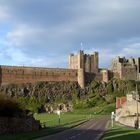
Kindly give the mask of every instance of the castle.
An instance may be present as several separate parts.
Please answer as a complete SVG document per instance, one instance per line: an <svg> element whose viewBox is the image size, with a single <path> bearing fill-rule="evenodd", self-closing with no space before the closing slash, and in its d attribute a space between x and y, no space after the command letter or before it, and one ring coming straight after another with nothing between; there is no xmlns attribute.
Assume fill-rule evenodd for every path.
<svg viewBox="0 0 140 140"><path fill-rule="evenodd" d="M138 80L139 82L140 78L140 58L135 58L131 57L128 59L124 58L126 57L120 58L121 57L117 57L112 59L112 63L111 67L113 68L111 68L114 75L114 78L118 78L124 80Z"/></svg>
<svg viewBox="0 0 140 140"><path fill-rule="evenodd" d="M139 80L140 78L140 58L129 58L129 59L117 57L112 60L111 70L99 68L99 59L98 52L94 52L93 54L84 54L84 51L80 50L77 54L70 54L69 59L69 67L68 69L58 68L50 68L34 67L14 66L0 66L0 85L3 85L13 83L19 84L20 83L33 83L39 81L73 81L78 82L81 88L84 88L86 84L93 80L106 82L111 79L113 78L117 78L125 80L126 79L135 80Z"/></svg>

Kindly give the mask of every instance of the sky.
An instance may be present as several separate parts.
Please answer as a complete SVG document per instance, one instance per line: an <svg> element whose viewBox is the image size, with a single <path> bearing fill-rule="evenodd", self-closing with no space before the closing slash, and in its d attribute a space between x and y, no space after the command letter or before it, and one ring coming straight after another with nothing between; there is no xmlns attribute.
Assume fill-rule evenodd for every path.
<svg viewBox="0 0 140 140"><path fill-rule="evenodd" d="M71 53L77 53L81 49L87 53L91 54L95 51L99 51L99 59L100 67L108 68L111 64L111 59L117 56L136 57L140 57L140 0L0 0L0 65L9 65L49 67L61 67L68 68L68 55Z"/></svg>

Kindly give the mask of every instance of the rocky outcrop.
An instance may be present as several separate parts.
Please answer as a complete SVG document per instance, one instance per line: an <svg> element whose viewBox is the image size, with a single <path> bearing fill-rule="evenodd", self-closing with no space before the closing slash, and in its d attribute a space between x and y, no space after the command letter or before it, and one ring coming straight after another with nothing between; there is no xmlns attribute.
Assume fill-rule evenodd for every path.
<svg viewBox="0 0 140 140"><path fill-rule="evenodd" d="M74 98L76 98L74 102L76 102L82 100L86 100L91 102L92 101L99 100L103 102L111 103L115 103L115 100L116 96L120 96L124 95L130 91L134 90L135 88L136 82L131 80L124 81L122 80L113 79L107 83L105 82L101 82L93 81L86 86L85 89L81 89L78 84L77 82L68 82L64 81L58 82L40 82L33 84L27 83L29 84L20 84L16 85L16 84L7 85L0 87L0 92L2 92L11 96L11 97L15 97L19 99L24 97L21 101L25 100L24 106L30 99L30 103L34 107L33 101L35 103L40 103L39 107L37 104L37 109L41 110L39 111L45 110L50 113L57 109L57 105L61 104L65 104L64 107L64 111L67 110L72 110L72 106L71 108L67 107L68 103L72 104L73 97ZM94 105L98 105L96 103L96 101Z"/></svg>
<svg viewBox="0 0 140 140"><path fill-rule="evenodd" d="M80 91L81 90L77 82L39 82L35 84L24 84L18 85L14 84L2 86L0 89L0 92L3 92L11 96L22 97L31 97L33 96L39 98L43 96L48 101L46 102L50 102L55 101L55 99L59 98L63 99L62 98L67 100L71 100L71 94L76 91Z"/></svg>
<svg viewBox="0 0 140 140"><path fill-rule="evenodd" d="M48 113L56 113L57 110L60 110L62 112L72 112L73 111L73 107L72 104L68 103L66 103L68 104L60 103L56 105L51 104L53 105L47 104L43 107L45 107L45 111Z"/></svg>

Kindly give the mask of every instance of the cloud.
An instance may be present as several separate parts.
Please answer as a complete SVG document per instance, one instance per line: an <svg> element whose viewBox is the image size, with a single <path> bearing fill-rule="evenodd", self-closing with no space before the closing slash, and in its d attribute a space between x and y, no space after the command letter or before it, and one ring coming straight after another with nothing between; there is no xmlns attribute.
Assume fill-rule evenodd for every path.
<svg viewBox="0 0 140 140"><path fill-rule="evenodd" d="M108 67L110 63L112 58L118 55L125 56L139 56L138 52L140 40L140 15L138 14L140 11L140 1L134 0L90 0L73 0L69 1L61 0L29 0L31 1L25 0L0 0L0 19L8 24L11 28L3 36L9 45L3 45L9 57L13 58L11 59L7 59L6 64L11 64L10 60L12 60L14 65L24 63L27 65L38 65L41 63L44 65L53 67L58 66L62 66L66 67L67 57L69 53L78 51L81 47L81 42L83 42L82 48L88 52L92 52L95 50L99 51L100 55L100 65L103 67ZM17 56L18 60L15 59ZM12 52L14 55L13 57Z"/></svg>
<svg viewBox="0 0 140 140"><path fill-rule="evenodd" d="M30 57L23 52L20 48L14 47L10 44L6 43L8 42L4 40L0 40L0 46L2 46L4 47L1 47L0 56L1 59L0 60L1 65L15 65L24 66L22 65L26 66L45 67L53 67L51 66L60 67L64 67L66 65L66 61L63 60L66 60L66 56L65 55L61 56L50 55L49 57L45 56L42 56ZM55 60L60 60L58 61Z"/></svg>
<svg viewBox="0 0 140 140"><path fill-rule="evenodd" d="M3 19L8 19L10 16L8 12L6 11L8 10L7 7L0 5L0 17L1 21Z"/></svg>

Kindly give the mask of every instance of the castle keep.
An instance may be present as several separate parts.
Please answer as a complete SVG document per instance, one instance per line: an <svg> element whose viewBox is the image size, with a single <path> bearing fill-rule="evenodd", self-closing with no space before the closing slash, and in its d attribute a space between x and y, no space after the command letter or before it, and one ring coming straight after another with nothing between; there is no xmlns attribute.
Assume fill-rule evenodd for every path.
<svg viewBox="0 0 140 140"><path fill-rule="evenodd" d="M72 69L83 69L85 72L90 73L98 73L99 69L98 58L98 52L94 52L94 53L90 55L88 54L83 54L85 53L81 50L80 50L77 55L71 54L69 57L69 68Z"/></svg>
<svg viewBox="0 0 140 140"><path fill-rule="evenodd" d="M33 83L39 81L74 81L78 82L81 88L84 88L87 83L93 80L106 82L111 79L113 78L117 78L125 80L126 79L136 80L140 80L140 58L129 58L129 59L117 57L112 60L111 70L99 68L99 59L98 52L95 52L91 54L84 54L84 51L80 50L77 54L70 54L69 59L69 67L68 69L58 68L51 68L33 67L13 66L0 66L0 85L3 85L13 83L17 83L15 84L22 83Z"/></svg>

